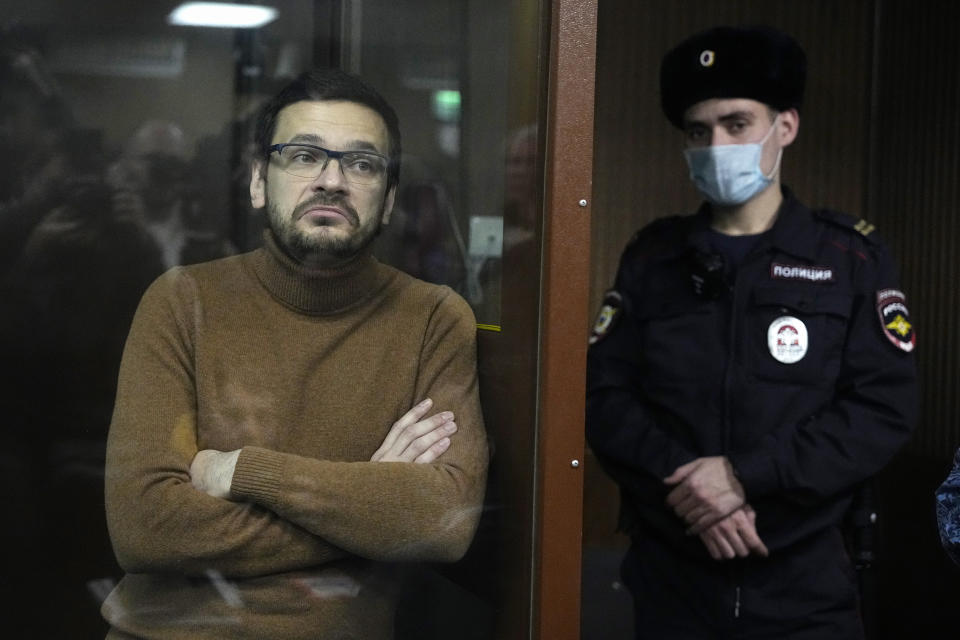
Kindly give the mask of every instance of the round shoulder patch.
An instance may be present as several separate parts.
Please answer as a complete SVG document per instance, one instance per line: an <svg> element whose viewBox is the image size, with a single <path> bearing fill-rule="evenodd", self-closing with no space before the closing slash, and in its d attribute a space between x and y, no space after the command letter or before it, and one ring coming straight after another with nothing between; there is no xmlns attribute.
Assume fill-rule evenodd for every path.
<svg viewBox="0 0 960 640"><path fill-rule="evenodd" d="M877 292L877 308L881 329L894 346L906 352L910 352L915 348L916 338L913 326L909 320L909 311L906 305L906 297L901 291L893 289L886 289Z"/></svg>
<svg viewBox="0 0 960 640"><path fill-rule="evenodd" d="M608 334L616 324L622 310L622 297L616 290L608 290L604 297L603 303L593 326L589 340L589 344L595 344Z"/></svg>

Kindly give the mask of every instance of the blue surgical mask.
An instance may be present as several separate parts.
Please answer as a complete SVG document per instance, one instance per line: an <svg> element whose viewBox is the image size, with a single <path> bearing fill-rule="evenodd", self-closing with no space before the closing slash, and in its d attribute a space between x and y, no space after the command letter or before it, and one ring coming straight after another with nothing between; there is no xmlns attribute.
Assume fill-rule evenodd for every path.
<svg viewBox="0 0 960 640"><path fill-rule="evenodd" d="M777 122L775 117L773 125L761 141L754 143L723 145L686 149L684 153L690 172L690 177L698 191L710 202L722 206L737 206L747 201L770 185L781 161L782 148L779 153L775 165L769 174L764 174L760 166L763 146L772 134Z"/></svg>

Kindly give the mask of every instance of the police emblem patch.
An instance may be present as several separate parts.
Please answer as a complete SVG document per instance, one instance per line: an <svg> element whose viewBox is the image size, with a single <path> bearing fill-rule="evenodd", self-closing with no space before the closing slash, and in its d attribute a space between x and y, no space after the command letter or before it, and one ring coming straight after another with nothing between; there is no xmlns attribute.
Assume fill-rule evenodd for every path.
<svg viewBox="0 0 960 640"><path fill-rule="evenodd" d="M604 337L615 325L618 319L622 306L622 297L616 290L611 290L605 293L603 303L595 321L589 340L589 344L594 344Z"/></svg>
<svg viewBox="0 0 960 640"><path fill-rule="evenodd" d="M798 362L806 355L808 348L808 335L806 325L799 319L792 316L782 316L775 319L768 328L768 347L772 356L778 361L785 364L792 364Z"/></svg>
<svg viewBox="0 0 960 640"><path fill-rule="evenodd" d="M877 292L877 308L881 329L894 346L906 352L910 352L915 348L916 338L913 326L909 320L909 311L906 305L906 297L901 291L893 289L887 289Z"/></svg>

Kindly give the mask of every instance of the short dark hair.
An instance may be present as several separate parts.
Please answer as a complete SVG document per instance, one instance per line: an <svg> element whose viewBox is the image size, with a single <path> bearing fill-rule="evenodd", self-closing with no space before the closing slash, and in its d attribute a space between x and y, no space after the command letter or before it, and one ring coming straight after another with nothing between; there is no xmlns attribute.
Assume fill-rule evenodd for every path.
<svg viewBox="0 0 960 640"><path fill-rule="evenodd" d="M399 180L401 149L401 137L397 115L387 101L374 89L358 77L339 69L331 68L304 72L284 87L260 108L255 129L256 155L263 160L268 159L279 112L288 105L303 101L346 101L363 105L375 111L384 121L387 128L389 141L388 189L395 186Z"/></svg>

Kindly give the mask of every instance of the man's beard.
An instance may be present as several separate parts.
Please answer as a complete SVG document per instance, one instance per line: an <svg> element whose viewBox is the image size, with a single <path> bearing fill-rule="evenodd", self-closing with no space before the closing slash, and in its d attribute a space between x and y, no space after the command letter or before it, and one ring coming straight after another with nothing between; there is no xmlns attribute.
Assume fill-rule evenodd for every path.
<svg viewBox="0 0 960 640"><path fill-rule="evenodd" d="M320 194L299 205L290 213L281 212L272 202L267 201L268 224L275 237L290 255L302 261L309 259L320 259L325 262L341 262L353 257L364 251L380 233L384 204L380 204L380 210L365 225L361 226L358 214L342 197ZM315 235L305 233L296 226L301 213L317 205L335 205L343 211L352 232L346 236L323 233ZM321 222L316 226L334 226Z"/></svg>

